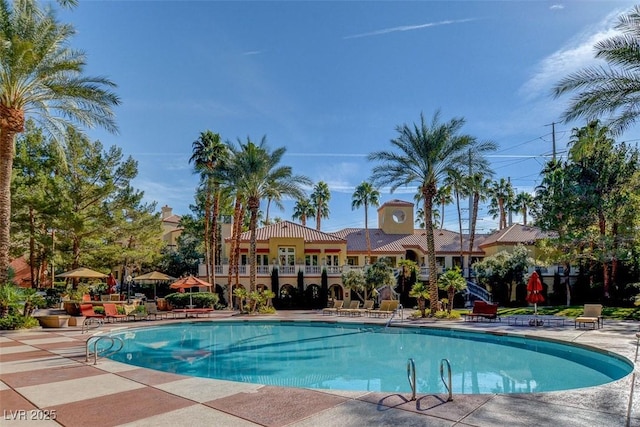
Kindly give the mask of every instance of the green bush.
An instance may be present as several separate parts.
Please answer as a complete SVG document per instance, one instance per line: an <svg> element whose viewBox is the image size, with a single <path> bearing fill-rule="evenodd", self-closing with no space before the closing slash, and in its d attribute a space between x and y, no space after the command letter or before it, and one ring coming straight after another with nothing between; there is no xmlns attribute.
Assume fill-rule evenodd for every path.
<svg viewBox="0 0 640 427"><path fill-rule="evenodd" d="M39 326L38 320L32 317L28 316L26 317L20 314L11 314L5 317L0 318L0 329L3 330L26 329L34 328Z"/></svg>
<svg viewBox="0 0 640 427"><path fill-rule="evenodd" d="M170 294L165 297L169 304L175 308L186 308L192 300L193 305L198 308L215 308L219 301L219 297L217 294L209 292L200 292L191 294L184 292L186 293L174 293Z"/></svg>

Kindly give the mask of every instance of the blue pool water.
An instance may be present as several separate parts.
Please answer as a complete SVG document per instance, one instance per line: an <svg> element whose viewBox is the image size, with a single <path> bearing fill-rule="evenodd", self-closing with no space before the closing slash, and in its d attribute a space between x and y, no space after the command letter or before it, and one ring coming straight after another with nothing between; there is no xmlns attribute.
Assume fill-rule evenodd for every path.
<svg viewBox="0 0 640 427"><path fill-rule="evenodd" d="M407 364L409 357L415 360L417 393L446 393L440 377L440 364L443 357L451 361L453 392L470 394L546 392L599 385L622 378L634 370L631 363L619 356L575 346L520 337L461 331L408 328L389 328L360 324L342 324L315 322L196 322L130 330L113 333L124 341L124 348L110 358L129 364L179 374L243 382L305 388L397 392L407 393L411 391L407 378Z"/></svg>

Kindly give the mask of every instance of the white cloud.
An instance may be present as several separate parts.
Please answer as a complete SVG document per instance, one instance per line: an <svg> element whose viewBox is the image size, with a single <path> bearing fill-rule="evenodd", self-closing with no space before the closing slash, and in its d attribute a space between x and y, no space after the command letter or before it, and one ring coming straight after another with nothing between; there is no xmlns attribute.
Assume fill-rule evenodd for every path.
<svg viewBox="0 0 640 427"><path fill-rule="evenodd" d="M586 67L605 63L595 58L594 45L600 41L618 34L617 30L613 29L614 23L621 12L617 11L608 16L600 23L596 27L588 29L539 62L533 75L520 89L520 93L527 101L542 97L547 98L551 92L551 88L563 78L570 74Z"/></svg>
<svg viewBox="0 0 640 427"><path fill-rule="evenodd" d="M564 5L560 4L555 4L551 6L550 5L550 10L560 10L564 9Z"/></svg>
<svg viewBox="0 0 640 427"><path fill-rule="evenodd" d="M350 39L367 37L381 35L390 33L395 32L400 32L418 30L426 28L438 26L455 24L469 22L476 20L476 18L467 18L469 19L455 20L448 20L436 22L420 24L416 25L408 25L388 28L365 33L347 36L343 37L343 39Z"/></svg>

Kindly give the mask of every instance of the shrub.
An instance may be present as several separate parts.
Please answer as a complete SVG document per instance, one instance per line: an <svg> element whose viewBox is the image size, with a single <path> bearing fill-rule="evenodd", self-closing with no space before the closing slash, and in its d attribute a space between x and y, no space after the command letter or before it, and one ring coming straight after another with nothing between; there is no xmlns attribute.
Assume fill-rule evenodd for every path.
<svg viewBox="0 0 640 427"><path fill-rule="evenodd" d="M11 314L5 317L0 318L0 329L5 330L24 329L28 329L40 326L38 320L32 317L28 316L26 317L20 314Z"/></svg>
<svg viewBox="0 0 640 427"><path fill-rule="evenodd" d="M166 296L165 298L170 305L176 308L186 308L192 300L194 307L205 308L215 308L219 301L218 294L207 292L199 292L191 294L187 293L173 293Z"/></svg>

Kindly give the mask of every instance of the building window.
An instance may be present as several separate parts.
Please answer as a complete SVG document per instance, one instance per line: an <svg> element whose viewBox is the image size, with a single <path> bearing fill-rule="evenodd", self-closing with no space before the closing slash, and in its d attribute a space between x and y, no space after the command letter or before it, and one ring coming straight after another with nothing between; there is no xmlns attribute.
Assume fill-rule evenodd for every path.
<svg viewBox="0 0 640 427"><path fill-rule="evenodd" d="M257 254L256 257L256 265L261 266L268 266L269 264L268 254Z"/></svg>
<svg viewBox="0 0 640 427"><path fill-rule="evenodd" d="M350 256L348 256L347 259L347 265L352 266L357 266L358 264L358 257Z"/></svg>
<svg viewBox="0 0 640 427"><path fill-rule="evenodd" d="M278 256L280 261L280 265L288 265L292 266L295 265L295 247L279 247L278 250Z"/></svg>
<svg viewBox="0 0 640 427"><path fill-rule="evenodd" d="M329 266L339 266L339 256L337 255L326 255L326 265Z"/></svg>
<svg viewBox="0 0 640 427"><path fill-rule="evenodd" d="M308 266L317 266L318 264L318 255L314 254L309 254L305 255L305 265Z"/></svg>

